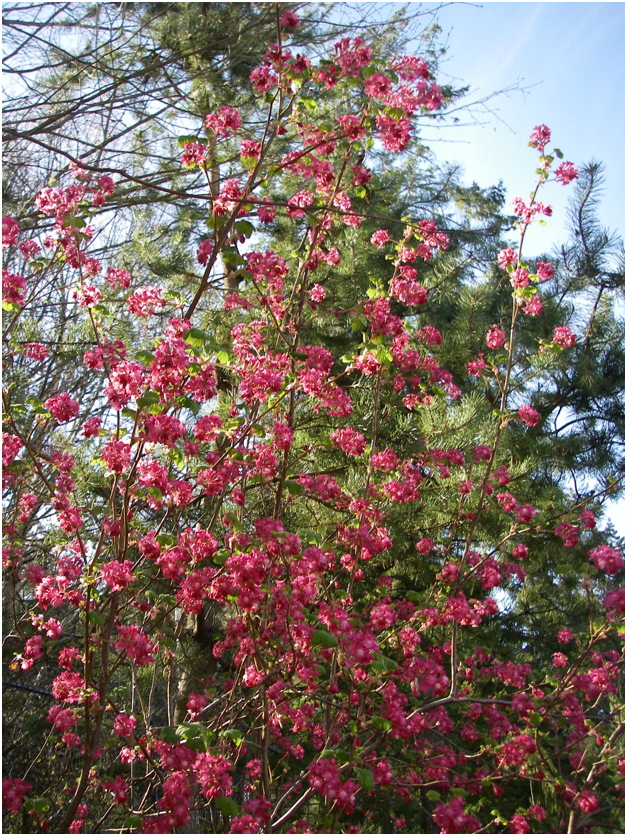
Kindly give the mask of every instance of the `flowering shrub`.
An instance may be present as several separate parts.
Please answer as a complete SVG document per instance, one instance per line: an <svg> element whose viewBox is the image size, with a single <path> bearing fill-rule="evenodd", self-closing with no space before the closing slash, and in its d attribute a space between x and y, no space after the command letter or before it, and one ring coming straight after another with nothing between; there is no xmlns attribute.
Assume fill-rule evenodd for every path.
<svg viewBox="0 0 625 834"><path fill-rule="evenodd" d="M618 576L624 561L618 549L602 543L588 552L583 588L605 608L568 655L574 632L559 629L560 651L534 665L484 647L481 639L506 603L505 587L520 588L536 536L547 535L560 546L591 540L594 515L574 502L557 519L530 503L525 469L505 453L507 435L538 427L542 417L532 405L514 402L515 340L525 313L542 313L537 284L553 278L553 265L524 263L522 245L534 217L552 214L535 196L552 174L549 128L537 127L529 143L540 151L538 182L529 202L514 201L520 243L499 253L509 310L480 337L480 351L467 365L468 383L438 364L446 337L433 325L413 323L435 290L416 280L425 263L441 256L451 242L431 219L404 220L370 235L371 246L387 252L387 269L352 310L339 310L323 275L341 262L337 229L357 230L366 219L367 153L378 140L389 154L407 148L415 116L442 108L445 96L421 58L407 55L383 66L362 39L341 39L330 56L316 64L284 45L298 16L283 12L281 37L251 74L263 122L225 106L204 120L217 154L243 163L212 197L207 236L194 251L205 272L181 302L157 286L138 286L128 271L89 256L88 208L108 200L115 183L77 169L74 184L42 191L35 203L55 224L49 247L67 272L79 316L91 327L92 341L82 360L103 382L99 416L65 390L20 400L6 387L3 456L8 502L4 566L23 611L13 622L13 672L34 672L51 664L48 746L58 752L62 785L45 797L17 774L2 783L7 811L30 813L37 826L75 833L103 823L162 834L193 823L212 831L376 832L391 818L398 829L475 832L497 823L524 834L540 821L556 830L581 831L607 803L623 802L621 657L609 643L625 610ZM23 273L2 273L7 316L27 316L38 273L15 219L2 219L8 253L20 243ZM499 385L496 407L465 448L455 448L450 425L463 410L476 380L489 377ZM320 307L349 322L363 342L338 361L313 326ZM277 217L295 225L303 244L290 261L261 245L257 231ZM222 299L228 337L212 329L207 295L219 261L237 288ZM396 559L396 530L407 517L419 532L409 547L426 581L402 573ZM138 337L150 326L157 335L147 350L115 337L106 305L114 304ZM209 658L184 665L178 650L190 621ZM393 443L386 427L398 413L408 427L422 417L428 432ZM204 141L183 142L182 166L211 165ZM312 116L328 90L344 110L323 126ZM429 503L444 508L445 525L423 529L418 519ZM34 362L47 362L45 345L12 343L12 349ZM152 699L165 669L167 706L158 716ZM574 347L575 333L557 326L551 346ZM271 200L266 183L282 177L289 199ZM572 163L561 163L554 177L565 185L577 176ZM509 789L515 800L508 812L502 798Z"/></svg>

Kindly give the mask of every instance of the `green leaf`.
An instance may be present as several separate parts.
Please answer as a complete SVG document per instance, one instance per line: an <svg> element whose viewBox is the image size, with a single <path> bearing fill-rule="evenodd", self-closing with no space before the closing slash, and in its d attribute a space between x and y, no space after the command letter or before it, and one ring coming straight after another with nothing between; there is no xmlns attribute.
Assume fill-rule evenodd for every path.
<svg viewBox="0 0 625 834"><path fill-rule="evenodd" d="M160 396L155 392L149 391L137 399L137 405L140 407L149 407L158 404L160 401Z"/></svg>
<svg viewBox="0 0 625 834"><path fill-rule="evenodd" d="M184 341L196 347L202 347L205 342L211 338L205 332L198 328L193 327L184 334Z"/></svg>
<svg viewBox="0 0 625 834"><path fill-rule="evenodd" d="M160 733L161 740L167 743L177 743L178 739L175 728L171 727L163 727Z"/></svg>
<svg viewBox="0 0 625 834"><path fill-rule="evenodd" d="M386 732L391 729L392 725L390 721L379 716L373 716L372 721L373 725L378 729Z"/></svg>
<svg viewBox="0 0 625 834"><path fill-rule="evenodd" d="M178 137L178 147L181 148L185 145L192 142L202 144L206 144L206 140L199 139L197 135L183 135Z"/></svg>
<svg viewBox="0 0 625 834"><path fill-rule="evenodd" d="M304 106L307 111L311 113L315 113L317 111L318 107L317 101L311 96L301 96L300 99L301 102Z"/></svg>
<svg viewBox="0 0 625 834"><path fill-rule="evenodd" d="M135 359L140 362L147 366L153 362L155 358L154 353L146 350L140 350L135 354Z"/></svg>
<svg viewBox="0 0 625 834"><path fill-rule="evenodd" d="M124 828L138 829L141 828L143 820L142 817L135 815L129 815L125 817L123 825Z"/></svg>
<svg viewBox="0 0 625 834"><path fill-rule="evenodd" d="M359 783L365 792L369 793L375 789L375 783L372 771L364 768L355 768Z"/></svg>
<svg viewBox="0 0 625 834"><path fill-rule="evenodd" d="M50 806L49 800L44 797L31 798L30 802L32 809L36 811L40 815L45 813L49 810Z"/></svg>
<svg viewBox="0 0 625 834"><path fill-rule="evenodd" d="M238 747L242 744L244 737L242 733L237 729L227 729L223 734L224 736L234 742L234 744Z"/></svg>
<svg viewBox="0 0 625 834"><path fill-rule="evenodd" d="M286 480L284 485L288 492L292 495L300 495L306 492L304 488L298 481Z"/></svg>
<svg viewBox="0 0 625 834"><path fill-rule="evenodd" d="M8 312L16 312L20 310L20 305L15 303L2 300L2 309Z"/></svg>
<svg viewBox="0 0 625 834"><path fill-rule="evenodd" d="M247 238L250 238L256 230L253 224L246 220L238 220L234 225L235 231L243 235Z"/></svg>
<svg viewBox="0 0 625 834"><path fill-rule="evenodd" d="M310 642L312 646L322 646L325 648L335 648L338 644L338 639L333 635L328 632L320 630L316 630L311 636Z"/></svg>
<svg viewBox="0 0 625 834"><path fill-rule="evenodd" d="M362 199L366 198L367 194L367 189L363 186L359 186L355 188L355 195Z"/></svg>
<svg viewBox="0 0 625 834"><path fill-rule="evenodd" d="M426 792L426 796L430 801L434 802L439 801L441 797L439 792L432 790L430 790Z"/></svg>
<svg viewBox="0 0 625 834"><path fill-rule="evenodd" d="M224 816L234 816L238 814L239 806L231 797L221 796L215 800L217 806Z"/></svg>
<svg viewBox="0 0 625 834"><path fill-rule="evenodd" d="M166 547L175 546L177 543L177 538L171 535L167 534L160 534L156 536L156 539L162 547Z"/></svg>
<svg viewBox="0 0 625 834"><path fill-rule="evenodd" d="M103 626L105 622L105 618L97 612L92 609L89 613L89 618L90 622L97 624L95 625Z"/></svg>
<svg viewBox="0 0 625 834"><path fill-rule="evenodd" d="M405 595L406 600L413 603L417 603L421 601L421 597L419 593L414 591L408 591Z"/></svg>

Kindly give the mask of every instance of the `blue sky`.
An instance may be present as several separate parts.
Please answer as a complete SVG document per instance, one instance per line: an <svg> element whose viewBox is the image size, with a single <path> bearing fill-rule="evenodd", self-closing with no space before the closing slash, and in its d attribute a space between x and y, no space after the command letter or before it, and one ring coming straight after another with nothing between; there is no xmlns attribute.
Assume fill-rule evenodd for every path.
<svg viewBox="0 0 625 834"><path fill-rule="evenodd" d="M625 233L625 166L623 162L625 136L625 3L527 3L453 3L440 10L437 17L449 50L439 73L442 81L471 85L470 101L518 84L525 89L498 96L487 102L493 113L458 113L464 126L449 127L443 131L426 130L425 134L440 157L462 163L466 181L486 186L503 179L509 198L526 195L531 188L536 154L526 145L533 126L544 123L551 127L554 144L562 149L566 158L577 164L595 158L606 163L606 185L600 216L604 224ZM552 183L543 193L543 199L553 204L554 216L546 228L536 228L528 241L528 253L544 251L566 237L564 211L568 190ZM435 4L424 3L423 8L434 8Z"/></svg>

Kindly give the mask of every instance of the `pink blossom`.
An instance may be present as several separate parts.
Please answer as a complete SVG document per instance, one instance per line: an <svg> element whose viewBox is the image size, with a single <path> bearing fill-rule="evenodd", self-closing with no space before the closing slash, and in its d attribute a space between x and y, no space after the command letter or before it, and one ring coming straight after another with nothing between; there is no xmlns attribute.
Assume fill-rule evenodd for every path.
<svg viewBox="0 0 625 834"><path fill-rule="evenodd" d="M372 467L376 470L387 471L392 471L398 467L399 461L397 456L394 451L387 447L385 450L376 454L372 455L370 460Z"/></svg>
<svg viewBox="0 0 625 834"><path fill-rule="evenodd" d="M2 458L3 466L7 467L11 465L24 444L22 442L16 435L12 435L7 432L3 432L2 437Z"/></svg>
<svg viewBox="0 0 625 834"><path fill-rule="evenodd" d="M534 427L538 425L540 421L540 414L530 406L524 405L519 408L517 418L527 426L530 427Z"/></svg>
<svg viewBox="0 0 625 834"><path fill-rule="evenodd" d="M124 472L130 467L131 449L129 445L123 441L111 440L105 447L102 453L102 458L110 471L119 474Z"/></svg>
<svg viewBox="0 0 625 834"><path fill-rule="evenodd" d="M577 805L584 814L590 814L598 809L599 805L596 795L592 791L584 790L577 795Z"/></svg>
<svg viewBox="0 0 625 834"><path fill-rule="evenodd" d="M388 230L382 228L382 230L375 231L371 237L370 242L377 247L381 248L387 243L391 240Z"/></svg>
<svg viewBox="0 0 625 834"><path fill-rule="evenodd" d="M159 414L154 416L150 415L146 417L145 426L146 430L145 435L147 441L153 443L160 443L172 448L179 439L183 437L186 431L185 425L179 420L171 415L163 414Z"/></svg>
<svg viewBox="0 0 625 834"><path fill-rule="evenodd" d="M536 804L531 804L528 810L528 814L536 819L540 821L544 820L546 817L546 813L544 808L540 805Z"/></svg>
<svg viewBox="0 0 625 834"><path fill-rule="evenodd" d="M555 171L555 179L563 185L566 185L578 178L578 169L570 162L566 161L561 163Z"/></svg>
<svg viewBox="0 0 625 834"><path fill-rule="evenodd" d="M132 735L136 726L136 718L133 716L128 716L124 713L120 713L115 716L113 730L116 736L120 738L125 738Z"/></svg>
<svg viewBox="0 0 625 834"><path fill-rule="evenodd" d="M25 240L20 243L19 248L21 253L28 262L35 257L41 250L39 245L36 241L32 240Z"/></svg>
<svg viewBox="0 0 625 834"><path fill-rule="evenodd" d="M393 278L390 287L390 293L391 295L409 306L419 306L427 303L427 290L415 281L411 280Z"/></svg>
<svg viewBox="0 0 625 834"><path fill-rule="evenodd" d="M543 262L539 261L536 265L536 271L540 280L542 281L546 281L552 278L555 273L555 266L550 262Z"/></svg>
<svg viewBox="0 0 625 834"><path fill-rule="evenodd" d="M123 652L138 666L150 665L154 659L154 655L157 650L158 646L151 642L145 633L136 626L125 626L119 625L117 629L120 635L119 639L113 644L116 651Z"/></svg>
<svg viewBox="0 0 625 834"><path fill-rule="evenodd" d="M514 547L511 552L512 557L519 560L524 560L529 556L529 552L527 546L521 543Z"/></svg>
<svg viewBox="0 0 625 834"><path fill-rule="evenodd" d="M192 721L196 721L199 717L202 711L209 701L202 695L194 693L191 693L188 698L187 703L187 709Z"/></svg>
<svg viewBox="0 0 625 834"><path fill-rule="evenodd" d="M603 543L589 552L589 558L595 565L598 568L605 571L609 575L617 573L623 566L623 556L617 549L604 544Z"/></svg>
<svg viewBox="0 0 625 834"><path fill-rule="evenodd" d="M362 119L356 115L349 114L337 117L337 120L341 128L341 134L348 139L350 144L361 140L365 132L365 128Z"/></svg>
<svg viewBox="0 0 625 834"><path fill-rule="evenodd" d="M203 165L206 161L207 152L208 150L206 144L198 142L189 142L184 144L181 156L181 163L184 167L191 168Z"/></svg>
<svg viewBox="0 0 625 834"><path fill-rule="evenodd" d="M130 312L138 316L143 317L152 315L156 312L161 311L165 306L166 302L162 294L161 289L153 286L145 286L138 289L127 299L126 303Z"/></svg>
<svg viewBox="0 0 625 834"><path fill-rule="evenodd" d="M288 9L283 11L283 12L280 18L280 25L282 29L288 29L286 28L294 29L299 27L300 23L300 19L295 13Z"/></svg>
<svg viewBox="0 0 625 834"><path fill-rule="evenodd" d="M276 210L274 206L270 204L266 197L262 204L259 204L257 208L257 214L258 218L262 223L267 224L273 222L275 218Z"/></svg>
<svg viewBox="0 0 625 834"><path fill-rule="evenodd" d="M383 97L391 91L391 82L386 76L380 73L374 73L365 80L365 91L370 97L379 98Z"/></svg>
<svg viewBox="0 0 625 834"><path fill-rule="evenodd" d="M326 296L326 289L318 284L314 284L308 292L312 301L316 303L320 303L325 300Z"/></svg>
<svg viewBox="0 0 625 834"><path fill-rule="evenodd" d="M505 333L500 329L498 325L494 324L489 329L486 336L486 343L489 348L494 349L499 349L504 345L506 338Z"/></svg>
<svg viewBox="0 0 625 834"><path fill-rule="evenodd" d="M242 124L239 112L235 109L227 106L222 106L218 114L208 114L205 119L205 124L207 128L212 130L216 136L222 135L226 137L238 131Z"/></svg>
<svg viewBox="0 0 625 834"><path fill-rule="evenodd" d="M442 336L439 330L435 327L429 325L425 325L419 329L415 335L417 339L424 340L429 346L437 346L442 344Z"/></svg>
<svg viewBox="0 0 625 834"><path fill-rule="evenodd" d="M516 263L518 258L518 253L514 250L510 248L505 249L500 251L497 256L497 261L500 268L505 270L508 266Z"/></svg>
<svg viewBox="0 0 625 834"><path fill-rule="evenodd" d="M292 444L293 440L293 432L287 424L278 420L274 420L273 429L273 440L275 448L284 451L288 450Z"/></svg>
<svg viewBox="0 0 625 834"><path fill-rule="evenodd" d="M46 720L52 724L56 732L63 734L67 732L78 723L78 717L71 708L64 708L59 705L56 705L50 708Z"/></svg>
<svg viewBox="0 0 625 834"><path fill-rule="evenodd" d="M268 92L274 84L278 83L278 77L272 72L268 66L262 66L253 70L250 75L250 79L255 91L259 93Z"/></svg>
<svg viewBox="0 0 625 834"><path fill-rule="evenodd" d="M228 796L232 794L233 784L230 774L234 766L221 755L214 755L209 752L198 754L194 765L202 794L209 799L219 796Z"/></svg>
<svg viewBox="0 0 625 834"><path fill-rule="evenodd" d="M520 267L510 273L510 282L513 288L517 289L522 288L528 286L530 282L528 270Z"/></svg>
<svg viewBox="0 0 625 834"><path fill-rule="evenodd" d="M248 140L242 140L240 147L240 154L243 160L249 159L250 160L257 160L260 156L261 150L261 146L258 141Z"/></svg>
<svg viewBox="0 0 625 834"><path fill-rule="evenodd" d="M345 38L337 42L334 47L336 55L335 59L344 76L350 76L357 77L361 68L369 63L372 57L372 49L361 39L357 37L352 40L349 38Z"/></svg>
<svg viewBox="0 0 625 834"><path fill-rule="evenodd" d="M560 652L557 652L553 654L552 660L554 667L559 668L564 668L568 665L568 660L564 654Z"/></svg>
<svg viewBox="0 0 625 834"><path fill-rule="evenodd" d="M555 345L560 345L564 348L566 348L574 346L576 342L576 336L568 326L561 326L559 327L555 327L552 342Z"/></svg>
<svg viewBox="0 0 625 834"><path fill-rule="evenodd" d="M100 290L95 287L87 285L83 285L80 289L75 292L76 299L80 307L90 309L94 307L98 304L102 294Z"/></svg>
<svg viewBox="0 0 625 834"><path fill-rule="evenodd" d="M350 428L336 430L330 436L333 442L347 454L350 456L360 456L364 451L366 445L366 441L363 435Z"/></svg>
<svg viewBox="0 0 625 834"><path fill-rule="evenodd" d="M406 148L409 142L412 131L411 125L408 119L404 118L395 119L390 116L386 116L378 114L376 118L378 128L381 134L381 140L384 146L387 151L401 151Z"/></svg>
<svg viewBox="0 0 625 834"><path fill-rule="evenodd" d="M446 805L438 804L434 816L435 823L440 827L440 834L460 834L469 825L473 831L479 826L476 819L465 814L464 809L465 802L463 798L459 797L450 800Z"/></svg>
<svg viewBox="0 0 625 834"><path fill-rule="evenodd" d="M529 504L525 504L518 507L516 511L516 516L517 520L523 523L529 523L532 519L538 515L538 510Z"/></svg>
<svg viewBox="0 0 625 834"><path fill-rule="evenodd" d="M20 235L19 225L15 219L7 215L2 215L2 250L16 244Z"/></svg>
<svg viewBox="0 0 625 834"><path fill-rule="evenodd" d="M102 786L106 792L114 793L114 803L120 805L125 803L128 801L130 794L130 788L126 780L119 775L112 781L102 781Z"/></svg>
<svg viewBox="0 0 625 834"><path fill-rule="evenodd" d="M200 245L197 251L197 259L200 264L205 266L207 264L214 247L213 241L209 238L200 243Z"/></svg>
<svg viewBox="0 0 625 834"><path fill-rule="evenodd" d="M625 588L619 588L614 590L608 591L603 602L603 604L607 610L614 613L619 616L625 616Z"/></svg>
<svg viewBox="0 0 625 834"><path fill-rule="evenodd" d="M355 187L366 186L370 179L372 174L371 170L359 165L352 166L353 178L353 183Z"/></svg>
<svg viewBox="0 0 625 834"><path fill-rule="evenodd" d="M296 219L305 217L305 212L302 210L312 205L315 201L315 195L310 191L306 190L302 190L291 197L287 203L287 215Z"/></svg>
<svg viewBox="0 0 625 834"><path fill-rule="evenodd" d="M82 431L84 438L89 438L99 436L101 425L101 419L98 416L89 418L83 423Z"/></svg>
<svg viewBox="0 0 625 834"><path fill-rule="evenodd" d="M366 376L372 376L376 374L381 367L381 363L375 354L370 351L366 351L363 355L355 358L353 365L354 368L362 372Z"/></svg>
<svg viewBox="0 0 625 834"><path fill-rule="evenodd" d="M551 138L551 130L545 125L540 125L535 127L530 136L529 146L536 148L542 153L543 153L546 146L549 142Z"/></svg>
<svg viewBox="0 0 625 834"><path fill-rule="evenodd" d="M11 813L17 813L20 809L24 801L25 794L32 788L32 785L22 779L2 779L2 805L3 809Z"/></svg>
<svg viewBox="0 0 625 834"><path fill-rule="evenodd" d="M113 560L107 563L103 563L100 568L100 574L103 582L114 592L123 590L133 579L133 565L131 561L126 560L122 563L117 560Z"/></svg>
<svg viewBox="0 0 625 834"><path fill-rule="evenodd" d="M70 397L69 393L64 392L49 398L44 402L45 406L59 423L69 422L77 416L79 411L79 405L77 401Z"/></svg>
<svg viewBox="0 0 625 834"><path fill-rule="evenodd" d="M560 630L557 636L558 642L565 644L569 643L573 638L573 633L571 629L566 628L561 630Z"/></svg>
<svg viewBox="0 0 625 834"><path fill-rule="evenodd" d="M9 271L3 269L2 274L2 298L5 302L17 305L21 307L25 302L24 293L26 289L26 281L21 275L7 272Z"/></svg>
<svg viewBox="0 0 625 834"><path fill-rule="evenodd" d="M543 306L540 298L537 294L532 296L530 300L525 303L522 309L525 314L533 316L539 316L542 312Z"/></svg>
<svg viewBox="0 0 625 834"><path fill-rule="evenodd" d="M480 377L483 369L488 365L484 360L484 355L485 354L481 353L478 360L474 360L467 363L467 368L469 375Z"/></svg>
<svg viewBox="0 0 625 834"><path fill-rule="evenodd" d="M27 670L33 667L35 661L39 659L43 656L43 650L42 646L43 642L41 635L35 635L27 640L24 645L24 648L21 656L22 660L20 665L23 670Z"/></svg>
<svg viewBox="0 0 625 834"><path fill-rule="evenodd" d="M430 74L427 62L421 58L415 55L404 55L398 59L394 58L392 62L392 67L402 80L412 82L418 79L428 79Z"/></svg>
<svg viewBox="0 0 625 834"><path fill-rule="evenodd" d="M521 813L515 813L512 818L509 824L509 827L511 834L529 834L530 830L530 823Z"/></svg>
<svg viewBox="0 0 625 834"><path fill-rule="evenodd" d="M596 518L594 513L588 509L584 509L580 514L579 519L582 523L584 529L594 529L596 526Z"/></svg>
<svg viewBox="0 0 625 834"><path fill-rule="evenodd" d="M48 358L49 354L48 350L44 344L37 342L24 344L24 357L37 362L41 362Z"/></svg>
<svg viewBox="0 0 625 834"><path fill-rule="evenodd" d="M434 547L434 541L430 538L421 538L415 547L420 554L425 555L431 551Z"/></svg>

